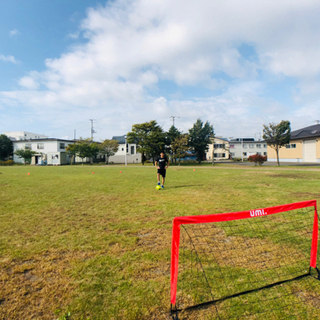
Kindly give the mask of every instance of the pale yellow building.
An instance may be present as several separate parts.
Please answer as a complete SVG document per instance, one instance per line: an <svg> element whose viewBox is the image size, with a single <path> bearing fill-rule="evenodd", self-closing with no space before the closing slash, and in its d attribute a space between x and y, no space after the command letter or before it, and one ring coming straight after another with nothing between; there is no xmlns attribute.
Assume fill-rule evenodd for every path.
<svg viewBox="0 0 320 320"><path fill-rule="evenodd" d="M308 162L315 163L320 162L320 124L319 124L296 130L291 132L291 138L289 144L279 149L279 162ZM268 146L267 151L268 161L277 161L276 153L274 149Z"/></svg>
<svg viewBox="0 0 320 320"><path fill-rule="evenodd" d="M206 153L206 160L211 161L212 161L212 156L214 156L214 159L218 161L224 160L228 160L229 158L229 142L227 139L220 137L215 137L212 144L209 144L209 148L207 152Z"/></svg>

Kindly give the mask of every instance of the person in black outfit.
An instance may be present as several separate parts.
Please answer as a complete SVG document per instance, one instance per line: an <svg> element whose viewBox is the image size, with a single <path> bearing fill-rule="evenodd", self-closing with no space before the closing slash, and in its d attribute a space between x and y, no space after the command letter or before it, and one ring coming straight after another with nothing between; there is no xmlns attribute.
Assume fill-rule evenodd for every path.
<svg viewBox="0 0 320 320"><path fill-rule="evenodd" d="M155 165L157 169L157 173L158 185L160 185L160 174L162 177L162 183L161 188L164 188L164 184L166 175L166 170L169 166L169 160L166 156L164 152L160 152L160 157L157 157L155 160Z"/></svg>

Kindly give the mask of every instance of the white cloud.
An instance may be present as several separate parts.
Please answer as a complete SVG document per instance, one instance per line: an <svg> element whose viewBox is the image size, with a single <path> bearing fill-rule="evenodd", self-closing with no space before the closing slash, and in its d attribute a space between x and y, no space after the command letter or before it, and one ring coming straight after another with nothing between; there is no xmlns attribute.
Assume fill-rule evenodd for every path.
<svg viewBox="0 0 320 320"><path fill-rule="evenodd" d="M11 55L7 56L0 54L0 60L6 62L10 62L15 64L19 63L15 60L14 56Z"/></svg>
<svg viewBox="0 0 320 320"><path fill-rule="evenodd" d="M11 37L14 36L18 35L19 33L20 32L16 29L14 29L10 31L9 34Z"/></svg>
<svg viewBox="0 0 320 320"><path fill-rule="evenodd" d="M19 85L28 89L34 89L34 90L39 88L39 83L35 81L32 77L28 76L25 76L19 80Z"/></svg>
<svg viewBox="0 0 320 320"><path fill-rule="evenodd" d="M318 58L320 51L318 40L320 33L320 2L316 0L267 1L231 0L222 1L200 0L196 2L187 0L135 0L109 1L105 7L90 8L79 30L68 36L75 39L83 32L88 42L74 47L57 58L45 60L45 72L35 72L21 78L18 83L24 88L20 91L0 93L1 104L13 101L24 106L40 119L57 125L80 121L83 117L96 118L105 125L100 134L118 134L131 128L132 124L157 118L163 126L170 126L170 116L174 114L181 117L179 121L184 130L198 118L212 122L227 135L229 130L232 134L257 131L263 123L287 119L294 114L290 107L271 97L265 98L266 86L271 76L280 80L292 76L298 84L292 91L293 97L304 106L305 96L315 95L319 86L320 63ZM252 46L256 59L250 59L238 49L243 43ZM160 84L165 81L177 87L177 92L166 95L161 91ZM202 97L202 93L196 94L199 88L218 90L210 96ZM183 96L183 86L193 88L193 98ZM0 55L0 60L16 63L14 57ZM167 100L171 97L179 97L179 100ZM314 103L315 96L307 103Z"/></svg>

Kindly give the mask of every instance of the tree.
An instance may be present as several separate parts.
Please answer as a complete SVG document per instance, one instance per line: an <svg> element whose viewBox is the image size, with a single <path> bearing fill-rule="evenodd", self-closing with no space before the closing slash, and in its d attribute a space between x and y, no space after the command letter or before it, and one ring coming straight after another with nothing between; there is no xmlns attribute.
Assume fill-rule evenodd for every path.
<svg viewBox="0 0 320 320"><path fill-rule="evenodd" d="M172 157L175 161L176 164L177 154L176 156L177 151L176 148L176 144L174 145L171 143L182 134L181 133L174 125L172 125L169 130L166 134L166 140L167 138L166 145L167 145L169 150L172 155Z"/></svg>
<svg viewBox="0 0 320 320"><path fill-rule="evenodd" d="M157 123L154 119L151 121L140 124L136 124L132 126L132 131L127 134L127 143L136 143L137 147L137 151L142 154L142 164L144 164L146 156L150 156L154 159L164 148L166 144L166 136L163 130Z"/></svg>
<svg viewBox="0 0 320 320"><path fill-rule="evenodd" d="M175 138L171 143L173 150L175 150L175 154L176 158L179 158L179 165L180 167L180 163L181 157L185 156L185 152L189 149L188 144L188 138L189 138L188 134L181 134Z"/></svg>
<svg viewBox="0 0 320 320"><path fill-rule="evenodd" d="M13 152L13 143L6 135L2 134L0 136L0 160L4 160L10 156Z"/></svg>
<svg viewBox="0 0 320 320"><path fill-rule="evenodd" d="M26 165L27 160L30 164L32 156L37 155L35 154L39 154L38 153L29 149L18 149L13 153L19 157L24 159L24 164Z"/></svg>
<svg viewBox="0 0 320 320"><path fill-rule="evenodd" d="M265 125L263 125L263 139L267 142L267 146L268 145L276 151L277 161L278 166L280 166L279 159L279 149L283 146L284 146L290 142L290 134L291 132L290 123L291 122L282 120L279 124L269 123L269 126Z"/></svg>
<svg viewBox="0 0 320 320"><path fill-rule="evenodd" d="M83 163L83 159L86 158L92 158L96 156L98 154L99 150L98 144L94 142L89 138L83 140L80 136L80 139L73 144L68 146L67 150L69 154L76 155L82 159L82 165Z"/></svg>
<svg viewBox="0 0 320 320"><path fill-rule="evenodd" d="M108 164L109 158L111 156L112 156L118 151L119 145L118 141L114 140L105 139L101 144L99 147L101 153L105 155L106 157L106 164Z"/></svg>
<svg viewBox="0 0 320 320"><path fill-rule="evenodd" d="M68 145L66 149L66 150L68 154L68 155L72 157L71 160L71 164L74 163L75 163L75 157L78 151L78 145L75 143Z"/></svg>
<svg viewBox="0 0 320 320"><path fill-rule="evenodd" d="M203 159L204 159L206 151L208 150L208 146L211 142L214 137L214 133L213 126L207 121L203 126L203 122L199 119L198 118L196 122L193 126L193 128L189 129L189 147L195 152L196 156L197 159L200 164Z"/></svg>

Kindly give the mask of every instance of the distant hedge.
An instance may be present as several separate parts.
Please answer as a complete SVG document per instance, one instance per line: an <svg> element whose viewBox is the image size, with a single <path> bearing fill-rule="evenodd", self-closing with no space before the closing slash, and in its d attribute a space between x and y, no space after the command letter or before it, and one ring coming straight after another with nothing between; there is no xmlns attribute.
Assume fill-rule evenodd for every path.
<svg viewBox="0 0 320 320"><path fill-rule="evenodd" d="M12 166L16 163L12 160L9 160L5 161L0 161L0 166Z"/></svg>

